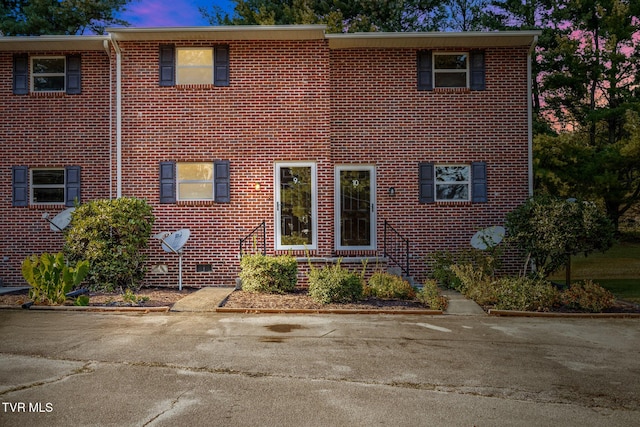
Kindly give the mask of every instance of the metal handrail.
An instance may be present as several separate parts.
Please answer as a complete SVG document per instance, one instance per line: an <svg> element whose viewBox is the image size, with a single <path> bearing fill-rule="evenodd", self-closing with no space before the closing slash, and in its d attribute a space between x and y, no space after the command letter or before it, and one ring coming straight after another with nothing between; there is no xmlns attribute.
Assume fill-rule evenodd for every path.
<svg viewBox="0 0 640 427"><path fill-rule="evenodd" d="M402 270L406 277L410 277L409 248L409 240L401 235L398 231L385 220L384 223L384 256L393 262ZM404 260L400 259L404 256ZM390 247L392 251L389 250Z"/></svg>
<svg viewBox="0 0 640 427"><path fill-rule="evenodd" d="M244 248L247 241L256 237L256 233L262 228L262 254L266 256L266 220L263 220L260 224L253 229L248 235L243 238L239 238L240 259L245 253L254 251L246 251ZM257 243L254 243L253 248L254 250L257 249Z"/></svg>

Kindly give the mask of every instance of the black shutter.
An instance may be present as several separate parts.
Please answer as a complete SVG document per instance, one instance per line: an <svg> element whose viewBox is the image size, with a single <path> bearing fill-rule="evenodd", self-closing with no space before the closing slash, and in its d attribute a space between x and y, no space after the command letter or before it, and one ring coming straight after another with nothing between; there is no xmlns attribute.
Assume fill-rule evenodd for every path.
<svg viewBox="0 0 640 427"><path fill-rule="evenodd" d="M72 207L81 201L81 166L66 166L65 169L65 207Z"/></svg>
<svg viewBox="0 0 640 427"><path fill-rule="evenodd" d="M214 169L215 201L222 203L230 203L230 162L227 160L216 160L214 163Z"/></svg>
<svg viewBox="0 0 640 427"><path fill-rule="evenodd" d="M419 165L419 203L431 203L435 202L435 172L433 163L421 162Z"/></svg>
<svg viewBox="0 0 640 427"><path fill-rule="evenodd" d="M29 79L28 75L29 67L29 60L27 54L15 54L13 57L13 93L17 95L23 95L29 93Z"/></svg>
<svg viewBox="0 0 640 427"><path fill-rule="evenodd" d="M159 86L175 86L175 49L174 45L160 45L159 52Z"/></svg>
<svg viewBox="0 0 640 427"><path fill-rule="evenodd" d="M28 166L12 166L12 205L18 207L24 207L28 206L29 197L28 190Z"/></svg>
<svg viewBox="0 0 640 427"><path fill-rule="evenodd" d="M214 86L229 86L229 45L222 45L214 47Z"/></svg>
<svg viewBox="0 0 640 427"><path fill-rule="evenodd" d="M418 51L417 56L417 90L433 90L432 73L432 51Z"/></svg>
<svg viewBox="0 0 640 427"><path fill-rule="evenodd" d="M176 203L176 166L175 162L169 161L167 162L160 162L160 203Z"/></svg>
<svg viewBox="0 0 640 427"><path fill-rule="evenodd" d="M69 55L66 59L66 94L81 94L81 55Z"/></svg>
<svg viewBox="0 0 640 427"><path fill-rule="evenodd" d="M470 90L485 90L486 85L485 72L485 52L481 50L472 50L470 53Z"/></svg>
<svg viewBox="0 0 640 427"><path fill-rule="evenodd" d="M472 202L477 203L486 203L488 198L487 195L487 187L486 166L486 162L473 162L471 166L472 166L471 177L472 175Z"/></svg>

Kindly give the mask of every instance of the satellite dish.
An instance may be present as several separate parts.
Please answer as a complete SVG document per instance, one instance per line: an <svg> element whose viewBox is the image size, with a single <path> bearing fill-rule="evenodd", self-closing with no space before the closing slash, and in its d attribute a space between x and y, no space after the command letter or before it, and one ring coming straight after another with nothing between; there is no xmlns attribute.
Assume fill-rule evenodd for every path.
<svg viewBox="0 0 640 427"><path fill-rule="evenodd" d="M177 253L181 252L183 247L186 243L190 236L190 229L181 229L161 239L162 243L162 249L167 252Z"/></svg>
<svg viewBox="0 0 640 427"><path fill-rule="evenodd" d="M190 229L181 229L173 233L167 232L162 232L155 235L153 237L160 240L162 249L166 252L178 254L179 260L179 290L182 291L182 250L190 236Z"/></svg>
<svg viewBox="0 0 640 427"><path fill-rule="evenodd" d="M52 231L62 231L70 224L72 216L72 212L76 209L73 206L57 214L53 219L49 219L49 213L47 212L43 213L42 218L50 223L50 227Z"/></svg>
<svg viewBox="0 0 640 427"><path fill-rule="evenodd" d="M471 240L471 246L477 249L484 250L497 246L503 239L506 233L504 227L500 226L492 226L479 231L475 233Z"/></svg>

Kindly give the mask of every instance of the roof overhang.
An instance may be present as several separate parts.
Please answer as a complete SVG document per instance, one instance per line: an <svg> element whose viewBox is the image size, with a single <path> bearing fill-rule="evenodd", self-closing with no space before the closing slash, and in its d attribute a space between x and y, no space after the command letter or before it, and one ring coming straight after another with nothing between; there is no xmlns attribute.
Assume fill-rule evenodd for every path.
<svg viewBox="0 0 640 427"><path fill-rule="evenodd" d="M157 41L180 40L223 40L227 41L242 40L323 40L325 36L325 25L281 25L267 26L257 25L241 26L219 26L185 27L133 28L107 28L108 33L117 41Z"/></svg>
<svg viewBox="0 0 640 427"><path fill-rule="evenodd" d="M58 36L30 36L8 37L0 37L0 51L18 51L22 52L29 51L81 51L104 50L104 42L109 40L109 36L91 36L62 35Z"/></svg>
<svg viewBox="0 0 640 427"><path fill-rule="evenodd" d="M541 31L507 31L503 32L418 32L396 33L380 33L376 32L368 33L326 34L330 49L373 48L456 48L460 47L473 48L531 46L536 43L537 37L541 35Z"/></svg>

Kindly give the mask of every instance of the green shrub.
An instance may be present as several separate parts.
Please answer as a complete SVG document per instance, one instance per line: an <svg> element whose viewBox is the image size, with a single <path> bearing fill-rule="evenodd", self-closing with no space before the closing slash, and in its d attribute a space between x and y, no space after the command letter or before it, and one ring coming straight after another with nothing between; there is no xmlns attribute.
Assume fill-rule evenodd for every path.
<svg viewBox="0 0 640 427"><path fill-rule="evenodd" d="M561 293L560 297L562 304L570 308L591 312L600 312L612 306L615 302L615 296L609 291L590 280L574 283L567 289Z"/></svg>
<svg viewBox="0 0 640 427"><path fill-rule="evenodd" d="M437 310L445 310L448 306L448 299L444 296L440 295L436 280L426 280L422 288L418 291L416 295L416 299L421 303L428 306L432 309Z"/></svg>
<svg viewBox="0 0 640 427"><path fill-rule="evenodd" d="M431 254L430 258L432 259L431 272L431 277L434 279L444 287L447 288L459 290L461 289L462 283L455 273L451 270L451 266L456 264L456 259L453 253L448 251L438 251Z"/></svg>
<svg viewBox="0 0 640 427"><path fill-rule="evenodd" d="M494 276L496 271L500 266L501 249L496 247L489 251L483 251L475 249L462 250L457 252L443 251L437 251L430 255L431 262L431 277L436 280L442 286L446 288L454 289L461 292L464 285L457 274L452 270L451 266L466 264L472 265L474 269L479 271L488 276Z"/></svg>
<svg viewBox="0 0 640 427"><path fill-rule="evenodd" d="M463 264L461 265L452 265L451 269L461 282L459 291L479 304L482 305L492 304L496 302L496 292L492 277L488 276L483 269L477 268L470 264Z"/></svg>
<svg viewBox="0 0 640 427"><path fill-rule="evenodd" d="M495 284L495 289L496 299L495 308L503 310L540 311L548 311L558 302L559 294L557 290L550 282L540 279L534 279L526 277L512 278L509 277L498 280Z"/></svg>
<svg viewBox="0 0 640 427"><path fill-rule="evenodd" d="M146 252L154 220L152 209L144 200L132 198L122 198L113 200L97 200L78 206L73 214L70 226L65 233L64 251L71 262L86 258L91 266L87 278L89 289L111 292L116 290L131 289L135 290L139 288L146 273Z"/></svg>
<svg viewBox="0 0 640 427"><path fill-rule="evenodd" d="M363 293L363 286L361 276L353 273L342 267L339 262L337 264L324 267L320 269L314 268L309 272L309 287L308 294L314 301L325 304L334 302L341 303L353 302L362 299Z"/></svg>
<svg viewBox="0 0 640 427"><path fill-rule="evenodd" d="M240 277L242 281L242 289L249 292L276 293L281 294L294 291L297 282L297 262L295 258L289 255L283 255L275 257L271 257L260 254L249 255L243 256L240 263L241 268Z"/></svg>
<svg viewBox="0 0 640 427"><path fill-rule="evenodd" d="M370 278L367 285L364 290L364 296L371 296L383 299L401 299L405 300L415 298L416 294L415 290L407 281L396 275L385 272L375 272Z"/></svg>
<svg viewBox="0 0 640 427"><path fill-rule="evenodd" d="M87 275L89 270L89 263L86 261L79 261L75 267L67 266L63 254L59 253L55 255L44 253L40 257L33 255L24 260L22 266L22 273L24 278L32 287L29 292L29 297L36 303L51 305L58 305L63 304L66 300L66 294L82 282Z"/></svg>

